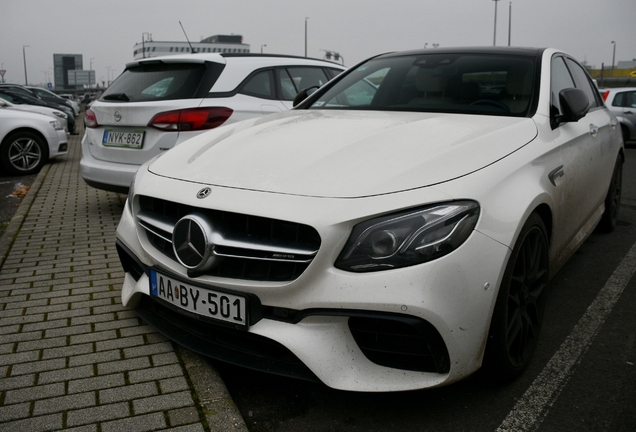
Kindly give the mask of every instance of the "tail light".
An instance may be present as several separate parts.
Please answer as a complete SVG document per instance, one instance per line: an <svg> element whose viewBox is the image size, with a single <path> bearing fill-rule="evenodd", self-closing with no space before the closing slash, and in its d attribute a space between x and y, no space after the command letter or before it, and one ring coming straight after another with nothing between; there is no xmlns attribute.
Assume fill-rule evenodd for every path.
<svg viewBox="0 0 636 432"><path fill-rule="evenodd" d="M212 129L222 125L233 113L232 109L224 107L207 107L205 108L197 108L169 111L156 114L149 122L148 126L165 131L192 131Z"/></svg>
<svg viewBox="0 0 636 432"><path fill-rule="evenodd" d="M602 93L603 102L604 101L606 101L609 94L609 91L606 91Z"/></svg>
<svg viewBox="0 0 636 432"><path fill-rule="evenodd" d="M85 111L84 120L85 127L90 128L94 128L98 127L98 124L95 113L90 109L89 109Z"/></svg>

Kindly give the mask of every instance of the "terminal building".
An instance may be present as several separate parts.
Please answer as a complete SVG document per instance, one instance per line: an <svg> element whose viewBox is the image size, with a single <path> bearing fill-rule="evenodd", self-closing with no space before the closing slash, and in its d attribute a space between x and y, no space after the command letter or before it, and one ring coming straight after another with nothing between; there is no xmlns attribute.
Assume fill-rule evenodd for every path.
<svg viewBox="0 0 636 432"><path fill-rule="evenodd" d="M183 53L190 53L192 49L196 53L250 53L250 45L243 43L243 37L240 35L216 35L205 38L198 42L177 41L173 42L167 41L153 41L151 34L149 37L134 45L134 59L150 58L159 56L172 55Z"/></svg>

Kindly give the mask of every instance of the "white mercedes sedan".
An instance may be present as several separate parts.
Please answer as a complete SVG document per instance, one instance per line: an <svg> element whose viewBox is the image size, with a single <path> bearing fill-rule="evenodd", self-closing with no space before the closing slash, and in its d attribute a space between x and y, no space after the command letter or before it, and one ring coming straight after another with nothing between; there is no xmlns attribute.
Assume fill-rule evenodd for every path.
<svg viewBox="0 0 636 432"><path fill-rule="evenodd" d="M498 380L509 380L519 375L530 362L539 339L551 278L594 229L614 230L620 205L623 153L620 127L583 67L569 55L554 49L490 48L456 48L389 53L362 62L320 88L300 91L296 109L218 128L191 139L143 165L135 177L117 233L117 247L125 273L121 299L151 325L181 345L218 360L273 373L319 381L333 388L356 391L395 391L436 387L465 378L483 366Z"/></svg>

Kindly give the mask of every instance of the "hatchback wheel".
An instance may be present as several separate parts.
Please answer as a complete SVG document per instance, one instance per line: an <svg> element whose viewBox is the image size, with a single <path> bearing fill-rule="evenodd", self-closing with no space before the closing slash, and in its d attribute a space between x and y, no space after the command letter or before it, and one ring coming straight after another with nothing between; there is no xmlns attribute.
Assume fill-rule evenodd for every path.
<svg viewBox="0 0 636 432"><path fill-rule="evenodd" d="M38 172L47 160L47 147L45 142L37 135L30 132L16 132L6 137L0 149L2 164L9 174L30 174Z"/></svg>
<svg viewBox="0 0 636 432"><path fill-rule="evenodd" d="M507 265L496 303L491 324L484 366L498 380L509 380L519 375L528 365L536 347L543 321L547 296L549 260L546 230L542 219L535 213L529 219L524 226Z"/></svg>

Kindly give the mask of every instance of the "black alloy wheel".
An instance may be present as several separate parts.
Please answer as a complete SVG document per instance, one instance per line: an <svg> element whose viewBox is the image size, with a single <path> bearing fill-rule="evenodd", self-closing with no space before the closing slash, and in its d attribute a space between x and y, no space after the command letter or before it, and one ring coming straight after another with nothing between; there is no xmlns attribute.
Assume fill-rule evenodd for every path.
<svg viewBox="0 0 636 432"><path fill-rule="evenodd" d="M33 133L24 131L20 131L7 136L2 144L1 150L1 160L4 167L8 173L13 174L26 175L38 172L47 160L47 146L43 139Z"/></svg>
<svg viewBox="0 0 636 432"><path fill-rule="evenodd" d="M538 342L543 320L547 298L548 290L549 265L547 236L545 226L542 219L534 212L530 217L522 229L506 268L495 306L486 350L485 367L497 380L507 381L516 377L527 367L533 355Z"/></svg>
<svg viewBox="0 0 636 432"><path fill-rule="evenodd" d="M621 155L617 159L608 191L605 201L605 210L599 223L599 228L601 231L609 233L614 231L617 224L622 192L622 169L623 161Z"/></svg>

